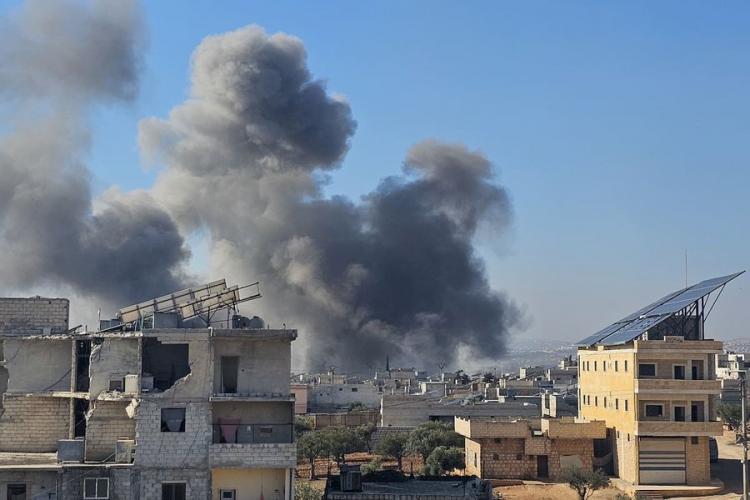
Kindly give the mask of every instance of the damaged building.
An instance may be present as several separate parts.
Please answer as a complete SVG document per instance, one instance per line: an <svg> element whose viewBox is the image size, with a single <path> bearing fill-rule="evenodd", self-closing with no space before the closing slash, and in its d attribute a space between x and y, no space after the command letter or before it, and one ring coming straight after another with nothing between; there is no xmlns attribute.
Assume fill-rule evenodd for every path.
<svg viewBox="0 0 750 500"><path fill-rule="evenodd" d="M290 394L288 375L291 362L291 343L298 335L294 329L266 329L259 318L248 318L238 314L238 303L261 296L256 287L227 287L224 279L197 288L184 290L121 310L115 319L102 321L98 330L69 329L67 299L4 299L0 301L0 338L2 342L0 433L0 500L39 499L222 499L249 499L290 500L293 494L293 472L296 462L293 423L294 398ZM28 311L26 321L7 320L20 308Z"/></svg>

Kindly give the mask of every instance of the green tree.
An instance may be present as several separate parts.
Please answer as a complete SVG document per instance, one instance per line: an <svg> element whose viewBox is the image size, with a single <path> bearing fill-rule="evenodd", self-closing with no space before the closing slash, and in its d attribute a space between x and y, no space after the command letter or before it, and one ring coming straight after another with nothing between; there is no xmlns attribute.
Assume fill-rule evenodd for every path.
<svg viewBox="0 0 750 500"><path fill-rule="evenodd" d="M295 436L298 438L305 432L312 430L313 427L311 418L306 416L300 415L296 415L294 418L294 426Z"/></svg>
<svg viewBox="0 0 750 500"><path fill-rule="evenodd" d="M739 404L720 403L717 407L717 414L726 425L732 430L738 430L741 426L741 408Z"/></svg>
<svg viewBox="0 0 750 500"><path fill-rule="evenodd" d="M379 440L375 451L380 455L394 458L397 462L399 471L403 471L403 466L402 461L407 452L407 443L409 438L409 434L405 432L401 432L391 433L387 433Z"/></svg>
<svg viewBox="0 0 750 500"><path fill-rule="evenodd" d="M302 481L295 481L295 490L294 494L295 500L321 500L322 496L321 492L314 488L310 483Z"/></svg>
<svg viewBox="0 0 750 500"><path fill-rule="evenodd" d="M352 411L363 411L368 410L368 408L364 403L360 402L356 401L358 402L352 402L349 406L348 410L351 412Z"/></svg>
<svg viewBox="0 0 750 500"><path fill-rule="evenodd" d="M438 446L429 455L425 463L425 472L430 475L437 476L458 469L464 469L465 465L463 449L443 446Z"/></svg>
<svg viewBox="0 0 750 500"><path fill-rule="evenodd" d="M315 479L315 459L326 456L329 448L328 442L325 440L325 436L320 432L313 431L303 434L297 441L297 447L298 455L307 459L310 465L310 473L309 478L310 480Z"/></svg>
<svg viewBox="0 0 750 500"><path fill-rule="evenodd" d="M567 482L570 487L576 491L580 500L586 500L592 495L594 491L607 487L610 483L609 479L601 469L597 469L596 471L584 470L578 467L570 467L563 471L561 477L564 482Z"/></svg>
<svg viewBox="0 0 750 500"><path fill-rule="evenodd" d="M371 454L372 451L372 437L376 429L376 426L372 424L365 424L355 428L355 432L360 440L364 450Z"/></svg>
<svg viewBox="0 0 750 500"><path fill-rule="evenodd" d="M368 463L361 466L361 470L362 474L370 474L382 470L382 461L379 457L375 457Z"/></svg>
<svg viewBox="0 0 750 500"><path fill-rule="evenodd" d="M340 468L342 464L345 464L345 455L363 449L363 445L360 438L352 428L346 427L329 427L320 431L322 437L325 441L327 445L327 450L329 455L337 464Z"/></svg>
<svg viewBox="0 0 750 500"><path fill-rule="evenodd" d="M453 430L448 425L438 422L429 422L416 427L410 434L407 444L407 448L410 453L417 454L421 456L423 460L426 460L433 450L439 446L463 448L464 444L464 438Z"/></svg>

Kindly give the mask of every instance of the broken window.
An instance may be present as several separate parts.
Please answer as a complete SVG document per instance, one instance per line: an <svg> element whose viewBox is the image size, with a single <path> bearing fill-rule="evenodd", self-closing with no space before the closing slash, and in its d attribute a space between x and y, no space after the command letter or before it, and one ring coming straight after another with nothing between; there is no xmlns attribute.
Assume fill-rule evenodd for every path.
<svg viewBox="0 0 750 500"><path fill-rule="evenodd" d="M177 380L184 377L190 373L189 358L189 344L168 344L159 342L156 338L145 338L143 344L143 374L153 376L153 382L154 388L161 390L166 390L173 386Z"/></svg>
<svg viewBox="0 0 750 500"><path fill-rule="evenodd" d="M84 493L83 497L85 500L89 500L109 499L109 478L84 478Z"/></svg>
<svg viewBox="0 0 750 500"><path fill-rule="evenodd" d="M89 405L87 400L83 399L74 399L74 418L75 422L74 429L74 437L85 437L86 433L86 414Z"/></svg>
<svg viewBox="0 0 750 500"><path fill-rule="evenodd" d="M90 383L89 376L89 370L91 350L91 340L75 340L76 352L76 369L75 390L79 392L88 392Z"/></svg>
<svg viewBox="0 0 750 500"><path fill-rule="evenodd" d="M162 483L162 500L186 500L186 483Z"/></svg>
<svg viewBox="0 0 750 500"><path fill-rule="evenodd" d="M185 432L185 408L161 408L161 432Z"/></svg>

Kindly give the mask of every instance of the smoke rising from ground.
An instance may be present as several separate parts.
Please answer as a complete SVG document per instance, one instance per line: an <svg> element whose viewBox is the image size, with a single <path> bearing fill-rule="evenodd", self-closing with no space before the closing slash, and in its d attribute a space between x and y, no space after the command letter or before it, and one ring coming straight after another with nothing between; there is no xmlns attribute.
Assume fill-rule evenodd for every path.
<svg viewBox="0 0 750 500"><path fill-rule="evenodd" d="M179 287L183 282L178 268L187 255L181 235L171 217L145 192L121 193L112 188L97 200L92 199L89 172L84 162L90 143L88 117L92 107L104 103L127 102L136 96L141 53L143 49L140 13L134 1L100 0L86 3L61 1L49 2L38 0L26 3L13 17L0 20L0 90L5 122L0 140L0 275L5 289L29 291L39 287L69 286L79 295L97 298L99 304L121 305Z"/></svg>
<svg viewBox="0 0 750 500"><path fill-rule="evenodd" d="M356 127L347 101L330 95L323 84L308 72L303 42L285 34L269 35L255 25L232 32L206 38L194 52L191 96L165 119L150 118L141 123L139 138L144 156L167 166L153 190L185 232L207 230L212 240L211 275L227 275L236 280L261 280L265 298L253 304L274 327L283 322L300 329L309 368L333 365L348 371L381 366L387 354L395 361L423 366L455 360L459 351L486 358L502 353L507 331L518 323L519 313L507 298L489 288L483 264L471 243L480 223L491 223L494 231L501 231L508 225L511 209L505 190L493 182L491 165L485 157L460 145L424 140L407 153L404 176L386 179L359 203L341 197L325 198L321 191L322 172L338 167Z"/></svg>

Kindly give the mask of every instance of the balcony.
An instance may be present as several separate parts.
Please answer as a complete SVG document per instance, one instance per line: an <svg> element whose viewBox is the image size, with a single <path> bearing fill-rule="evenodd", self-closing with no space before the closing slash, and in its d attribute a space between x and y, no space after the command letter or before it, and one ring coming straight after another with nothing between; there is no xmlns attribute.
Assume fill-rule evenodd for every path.
<svg viewBox="0 0 750 500"><path fill-rule="evenodd" d="M713 436L722 435L723 431L723 427L722 422L718 421L691 422L661 421L638 421L637 426L636 435L643 436Z"/></svg>
<svg viewBox="0 0 750 500"><path fill-rule="evenodd" d="M219 424L213 424L213 439L209 449L209 465L213 468L293 468L296 464L296 445L293 441L294 432L292 424L247 424L227 419Z"/></svg>
<svg viewBox="0 0 750 500"><path fill-rule="evenodd" d="M635 393L643 395L648 394L667 394L678 393L682 394L686 393L697 394L720 394L721 390L721 380L662 379L641 378L635 380Z"/></svg>

